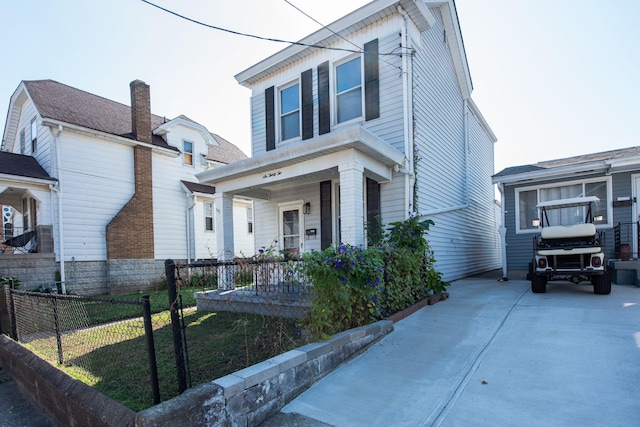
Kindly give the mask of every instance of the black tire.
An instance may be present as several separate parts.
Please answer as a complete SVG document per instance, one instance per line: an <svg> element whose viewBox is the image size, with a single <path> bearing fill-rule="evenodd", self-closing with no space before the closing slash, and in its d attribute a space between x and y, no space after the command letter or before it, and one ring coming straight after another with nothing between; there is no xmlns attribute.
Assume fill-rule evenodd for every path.
<svg viewBox="0 0 640 427"><path fill-rule="evenodd" d="M609 295L611 292L611 280L610 275L608 270L606 270L603 275L599 276L593 276L592 281L594 294L603 295Z"/></svg>
<svg viewBox="0 0 640 427"><path fill-rule="evenodd" d="M546 293L547 278L545 277L534 274L532 277L531 282L531 291L534 293Z"/></svg>

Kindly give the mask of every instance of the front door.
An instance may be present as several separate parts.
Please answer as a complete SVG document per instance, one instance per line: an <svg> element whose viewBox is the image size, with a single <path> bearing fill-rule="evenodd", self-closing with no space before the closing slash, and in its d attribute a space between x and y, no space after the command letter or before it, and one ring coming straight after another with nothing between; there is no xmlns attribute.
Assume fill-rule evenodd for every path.
<svg viewBox="0 0 640 427"><path fill-rule="evenodd" d="M303 244L304 241L302 231L304 228L302 210L302 204L296 204L289 204L280 206L279 212L280 221L280 235L281 247L286 252L294 256L298 256L304 249Z"/></svg>

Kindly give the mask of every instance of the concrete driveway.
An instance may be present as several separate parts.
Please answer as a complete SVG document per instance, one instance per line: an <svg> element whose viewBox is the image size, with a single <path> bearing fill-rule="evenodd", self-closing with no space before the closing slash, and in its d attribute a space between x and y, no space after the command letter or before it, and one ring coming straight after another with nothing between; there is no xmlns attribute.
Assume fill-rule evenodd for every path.
<svg viewBox="0 0 640 427"><path fill-rule="evenodd" d="M493 278L469 278L454 282L449 289L450 298L433 306L428 306L394 325L395 331L364 353L333 372L289 404L264 426L475 426L635 426L640 424L640 288L626 285L613 285L611 296L593 295L592 286L550 283L546 294L531 294L529 281L499 282Z"/></svg>

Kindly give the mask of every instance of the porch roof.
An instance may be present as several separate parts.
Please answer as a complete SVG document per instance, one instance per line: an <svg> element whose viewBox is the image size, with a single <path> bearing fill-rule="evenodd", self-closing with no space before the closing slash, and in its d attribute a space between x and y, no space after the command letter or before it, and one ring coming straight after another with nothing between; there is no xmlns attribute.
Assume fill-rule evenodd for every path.
<svg viewBox="0 0 640 427"><path fill-rule="evenodd" d="M390 168L403 165L406 156L372 133L360 126L356 125L303 141L226 165L204 171L196 175L200 182L212 185L222 182L261 173L315 159L327 155L350 149L354 149L381 163Z"/></svg>
<svg viewBox="0 0 640 427"><path fill-rule="evenodd" d="M0 174L14 176L47 180L54 182L56 179L49 176L49 175L42 167L35 158L31 156L1 151L0 152Z"/></svg>

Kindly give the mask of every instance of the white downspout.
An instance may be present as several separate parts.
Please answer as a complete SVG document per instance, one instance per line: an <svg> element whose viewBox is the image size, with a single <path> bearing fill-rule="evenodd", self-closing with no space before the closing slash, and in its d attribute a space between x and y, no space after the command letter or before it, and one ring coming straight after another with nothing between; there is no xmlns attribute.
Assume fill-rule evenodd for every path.
<svg viewBox="0 0 640 427"><path fill-rule="evenodd" d="M192 228L191 213L196 204L196 195L194 195L187 193L187 207L186 214L187 234L186 238L187 242L187 263L190 264L193 255L194 258L196 255L191 253L192 245Z"/></svg>
<svg viewBox="0 0 640 427"><path fill-rule="evenodd" d="M58 229L59 237L58 241L59 245L60 270L61 290L62 294L66 294L66 284L65 263L64 240L63 217L63 208L62 204L63 198L63 194L61 186L62 180L62 174L60 148L59 145L58 138L63 129L62 125L58 125L57 129L52 132L53 136L53 141L56 152L56 168L58 183L54 185L50 185L50 189L56 193L58 201Z"/></svg>
<svg viewBox="0 0 640 427"><path fill-rule="evenodd" d="M505 206L504 187L504 183L500 182L498 186L499 191L501 200L501 223L498 229L501 239L501 253L502 261L503 279L508 277L507 265L506 242L506 230L505 221L506 213Z"/></svg>
<svg viewBox="0 0 640 427"><path fill-rule="evenodd" d="M402 78L403 94L404 136L404 148L408 172L405 176L405 198L412 208L405 210L405 216L409 216L409 212L417 212L417 207L413 206L414 196L415 170L414 171L413 129L413 111L411 107L412 103L412 92L410 87L411 79L411 69L408 57L410 48L407 28L408 16L402 7L398 4L397 8L398 12L403 18L403 23L401 31L401 43L404 50L402 54Z"/></svg>

